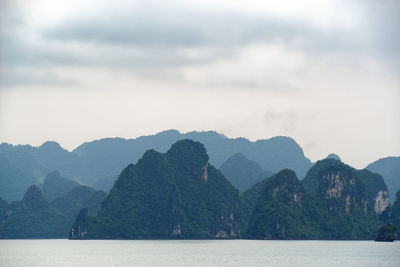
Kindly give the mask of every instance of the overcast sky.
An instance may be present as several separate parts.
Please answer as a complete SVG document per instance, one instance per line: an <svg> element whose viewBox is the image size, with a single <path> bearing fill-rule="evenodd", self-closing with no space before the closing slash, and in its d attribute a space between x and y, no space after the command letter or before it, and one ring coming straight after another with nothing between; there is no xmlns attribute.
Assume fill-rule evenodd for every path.
<svg viewBox="0 0 400 267"><path fill-rule="evenodd" d="M398 0L377 0L233 1L130 1L34 0L28 1L0 0L0 142L39 145L47 140L57 141L64 147L71 150L83 142L106 137L134 138L168 129L176 129L182 132L197 130L215 130L229 137L245 137L251 140L264 139L279 135L290 136L302 146L307 157L315 161L333 152L341 156L343 161L360 169L378 158L400 154L400 5Z"/></svg>

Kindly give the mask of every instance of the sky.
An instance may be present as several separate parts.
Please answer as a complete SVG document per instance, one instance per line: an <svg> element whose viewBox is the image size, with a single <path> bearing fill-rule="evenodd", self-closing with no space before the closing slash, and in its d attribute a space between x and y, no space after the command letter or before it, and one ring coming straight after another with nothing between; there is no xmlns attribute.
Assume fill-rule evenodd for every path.
<svg viewBox="0 0 400 267"><path fill-rule="evenodd" d="M69 151L86 141L108 137L134 138L174 128L182 132L214 130L229 137L245 137L251 140L264 139L282 135L294 138L304 150L306 156L315 161L325 157L330 153L337 153L344 162L358 168L362 168L381 157L400 156L400 2L396 0L356 0L250 1L222 0L186 1L62 0L0 0L0 143L39 145L48 140L57 141Z"/></svg>

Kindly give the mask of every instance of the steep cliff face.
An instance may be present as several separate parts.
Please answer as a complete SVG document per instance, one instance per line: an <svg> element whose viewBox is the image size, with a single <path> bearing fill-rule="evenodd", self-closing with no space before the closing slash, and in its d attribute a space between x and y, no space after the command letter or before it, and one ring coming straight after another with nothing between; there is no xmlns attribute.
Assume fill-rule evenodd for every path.
<svg viewBox="0 0 400 267"><path fill-rule="evenodd" d="M378 160L368 165L368 166L365 168L374 173L379 173L383 177L386 184L388 188L390 196L392 203L395 199L397 190L400 190L400 157L387 157Z"/></svg>
<svg viewBox="0 0 400 267"><path fill-rule="evenodd" d="M303 192L303 188L298 179L293 171L285 169L268 179L261 190L260 195L249 221L247 235L249 238L268 239L296 239L305 238L303 234L304 226L300 221Z"/></svg>
<svg viewBox="0 0 400 267"><path fill-rule="evenodd" d="M373 209L376 214L380 215L386 211L390 208L390 198L388 189L385 183L383 177L379 174L373 173L365 169L363 170L355 170L355 175L357 176L358 180L362 182L364 186L364 194L367 202Z"/></svg>
<svg viewBox="0 0 400 267"><path fill-rule="evenodd" d="M392 207L391 217L391 221L396 225L399 230L400 228L400 191L398 191L396 195L396 199Z"/></svg>
<svg viewBox="0 0 400 267"><path fill-rule="evenodd" d="M318 162L311 168L303 181L299 182L294 174L288 170L282 171L252 188L242 196L242 203L249 205L254 202L254 197L250 197L250 192L260 192L248 222L247 233L248 238L275 239L374 239L378 228L386 221L389 205L389 199L387 189L381 176L365 170L356 170L337 160L328 158Z"/></svg>
<svg viewBox="0 0 400 267"><path fill-rule="evenodd" d="M69 236L70 239L86 239L86 235L88 231L88 224L89 226L88 219L88 210L85 208L80 211L70 231Z"/></svg>
<svg viewBox="0 0 400 267"><path fill-rule="evenodd" d="M351 168L343 165L332 167L328 167L321 172L319 176L319 192L324 199L326 199L330 209L336 213L349 213L355 209L360 209L367 213L367 202L364 198L363 193L363 187L359 185L355 175Z"/></svg>
<svg viewBox="0 0 400 267"><path fill-rule="evenodd" d="M371 211L377 215L379 215L387 209L390 203L388 191L383 179L380 175L371 173L367 170L357 170L339 161L332 159L325 159L316 163L314 167L310 169L303 182L309 193L317 194L326 200L330 210L340 213L351 213L357 211L361 211L366 215Z"/></svg>
<svg viewBox="0 0 400 267"><path fill-rule="evenodd" d="M164 154L151 150L147 151L136 165L129 165L118 178L95 218L88 217L89 224L86 238L229 238L236 237L239 233L238 216L238 192L221 173L208 162L208 156L204 147L201 143L188 140L183 140L176 143Z"/></svg>

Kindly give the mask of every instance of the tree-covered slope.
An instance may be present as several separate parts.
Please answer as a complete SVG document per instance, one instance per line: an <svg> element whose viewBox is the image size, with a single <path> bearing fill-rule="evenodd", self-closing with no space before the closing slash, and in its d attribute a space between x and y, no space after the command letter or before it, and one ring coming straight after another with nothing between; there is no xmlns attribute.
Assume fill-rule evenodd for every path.
<svg viewBox="0 0 400 267"><path fill-rule="evenodd" d="M299 182L295 174L287 170L282 171L268 179L258 184L241 196L243 201L254 202L254 197L249 198L249 193L259 191L260 193L248 221L247 236L251 238L284 239L374 239L377 229L386 221L389 205L389 198L386 186L381 176L365 170L356 170L335 159L328 158L318 162L311 168L303 181Z"/></svg>
<svg viewBox="0 0 400 267"><path fill-rule="evenodd" d="M396 198L393 204L391 214L391 222L396 225L399 230L400 228L400 190L399 190L396 195Z"/></svg>
<svg viewBox="0 0 400 267"><path fill-rule="evenodd" d="M200 238L233 237L238 234L238 192L218 170L208 163L209 159L204 146L200 143L189 140L181 140L176 143L164 154L151 150L147 151L138 162L125 168L117 180L103 204L96 217L90 217L83 223L87 223L87 232L85 236L89 238ZM79 224L73 227L78 228ZM85 225L81 225L82 230Z"/></svg>
<svg viewBox="0 0 400 267"><path fill-rule="evenodd" d="M82 186L74 188L64 196L57 199L50 203L44 196L38 186L32 185L26 192L22 200L13 202L8 204L0 200L0 238L67 238L71 225L74 221L76 216L81 209L88 208L93 216L100 207L101 202L106 198L106 193Z"/></svg>
<svg viewBox="0 0 400 267"><path fill-rule="evenodd" d="M248 159L241 153L236 153L226 160L219 168L224 176L241 192L245 191L251 187L255 184L272 175L272 172L263 170L263 168L257 163Z"/></svg>
<svg viewBox="0 0 400 267"><path fill-rule="evenodd" d="M71 222L71 218L69 219L64 215L60 213L53 207L50 204L41 192L39 187L33 184L27 191L21 201L14 202L7 206L4 212L1 214L2 218L2 223L0 226L0 238L47 238L66 237L68 232L68 227Z"/></svg>
<svg viewBox="0 0 400 267"><path fill-rule="evenodd" d="M309 228L308 223L301 214L301 201L303 193L302 185L293 171L286 169L274 175L266 181L261 191L257 202L249 219L247 235L248 238L265 239L304 239L309 238Z"/></svg>
<svg viewBox="0 0 400 267"><path fill-rule="evenodd" d="M392 201L394 201L397 191L400 190L400 157L387 157L378 160L368 165L366 169L370 170L371 172L378 173L383 176L385 182L388 188L390 196Z"/></svg>

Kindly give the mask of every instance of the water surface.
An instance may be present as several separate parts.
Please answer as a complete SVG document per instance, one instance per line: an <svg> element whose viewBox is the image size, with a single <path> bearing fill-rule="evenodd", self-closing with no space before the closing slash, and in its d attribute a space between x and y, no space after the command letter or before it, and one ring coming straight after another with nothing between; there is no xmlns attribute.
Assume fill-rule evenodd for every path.
<svg viewBox="0 0 400 267"><path fill-rule="evenodd" d="M342 267L347 266L357 267L366 266L400 266L400 242L386 243L367 241L269 241L247 240L203 240L155 241L131 240L127 241L117 240L87 240L83 241L57 240L0 240L0 266L59 267L82 266L110 267L131 266L279 266L338 266Z"/></svg>

